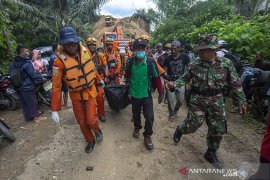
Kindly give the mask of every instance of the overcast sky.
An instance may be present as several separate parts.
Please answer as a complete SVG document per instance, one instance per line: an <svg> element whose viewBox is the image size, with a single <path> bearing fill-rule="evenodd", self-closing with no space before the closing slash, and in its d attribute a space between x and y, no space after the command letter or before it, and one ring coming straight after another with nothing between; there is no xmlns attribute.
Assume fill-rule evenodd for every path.
<svg viewBox="0 0 270 180"><path fill-rule="evenodd" d="M101 12L100 10L101 15L111 15L117 18L120 18L130 16L134 13L136 9L147 8L145 9L151 8L156 9L156 5L150 0L113 0L103 5L105 6L101 7Z"/></svg>

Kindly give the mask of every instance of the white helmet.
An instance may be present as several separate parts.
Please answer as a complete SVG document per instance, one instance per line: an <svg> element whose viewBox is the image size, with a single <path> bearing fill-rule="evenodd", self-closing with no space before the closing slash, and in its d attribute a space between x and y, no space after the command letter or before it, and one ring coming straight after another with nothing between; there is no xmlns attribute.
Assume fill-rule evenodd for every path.
<svg viewBox="0 0 270 180"><path fill-rule="evenodd" d="M223 40L219 40L218 42L218 46L220 47L224 47L228 44Z"/></svg>

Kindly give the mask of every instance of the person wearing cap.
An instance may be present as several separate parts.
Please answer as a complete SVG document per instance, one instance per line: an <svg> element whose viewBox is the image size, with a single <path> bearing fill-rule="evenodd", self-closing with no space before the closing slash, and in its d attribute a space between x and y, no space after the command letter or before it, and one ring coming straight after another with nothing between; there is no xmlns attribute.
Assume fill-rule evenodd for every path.
<svg viewBox="0 0 270 180"><path fill-rule="evenodd" d="M114 81L116 84L120 84L120 77L119 77L121 70L121 58L120 54L116 51L113 50L113 48L114 40L109 38L107 39L106 40L106 54L105 52L108 68L108 73L107 75L110 80L110 81ZM107 81L106 83L111 83Z"/></svg>
<svg viewBox="0 0 270 180"><path fill-rule="evenodd" d="M150 42L150 37L147 35L143 35L142 34L141 39L144 39L147 43L147 49L146 53L148 57L153 58L155 58L153 59L157 62L157 60L154 56L151 51L151 48L149 44ZM166 72L161 66L157 63L157 67L160 75L164 77Z"/></svg>
<svg viewBox="0 0 270 180"><path fill-rule="evenodd" d="M218 48L216 53L218 57L224 57L232 61L232 62L236 69L237 73L240 73L241 69L242 69L242 65L240 57L232 52L226 49L227 45L227 43L223 40L218 40Z"/></svg>
<svg viewBox="0 0 270 180"><path fill-rule="evenodd" d="M102 80L104 81L106 77L106 75L108 71L106 60L106 59L103 53L101 53L97 52L97 43L96 39L92 37L89 38L88 37L86 41L87 45L87 49L89 52L90 55L91 53L92 60L94 63L97 71ZM106 121L104 105L104 88L100 86L97 87L98 91L97 100L98 110L98 114L101 121L104 122Z"/></svg>
<svg viewBox="0 0 270 180"><path fill-rule="evenodd" d="M179 41L175 40L171 42L171 55L166 58L163 64L164 68L167 73L169 77L170 81L175 81L184 74L190 61L190 60L187 54L183 52L180 52L181 44ZM184 87L175 88L173 92L168 92L168 104L169 116L169 120L172 121L174 120L177 114L177 113L184 102L185 98L184 99L185 91L185 87L183 86ZM174 106L175 99L176 101L175 105Z"/></svg>
<svg viewBox="0 0 270 180"><path fill-rule="evenodd" d="M163 47L162 43L157 43L156 47L157 51L154 55L155 58L157 59L164 54Z"/></svg>
<svg viewBox="0 0 270 180"><path fill-rule="evenodd" d="M125 46L125 53L122 59L121 74L122 75L124 76L125 74L126 65L128 58L132 57L133 56L133 52L131 50L130 52L129 46Z"/></svg>
<svg viewBox="0 0 270 180"><path fill-rule="evenodd" d="M164 53L160 56L157 58L157 61L160 66L164 69L164 66L163 65L166 58L171 55L171 43L166 43L164 47Z"/></svg>
<svg viewBox="0 0 270 180"><path fill-rule="evenodd" d="M69 88L70 97L73 107L74 114L76 119L85 138L87 142L85 150L86 153L91 153L94 147L95 143L95 137L97 142L101 142L103 138L102 132L99 127L98 115L96 106L97 106L96 98L98 94L96 87L98 85L104 85L104 83L99 76L97 71L95 70L95 66L87 49L82 45L81 41L82 39L78 37L76 31L71 27L65 27L60 30L60 36L59 45L62 45L59 48L60 51L57 58L55 59L53 64L52 79L52 91L51 104L52 118L55 122L59 124L59 117L58 113L61 109L61 95L62 79L66 82ZM94 132L95 136L93 135L92 131Z"/></svg>
<svg viewBox="0 0 270 180"><path fill-rule="evenodd" d="M164 96L163 89L160 77L157 68L157 64L154 59L146 56L147 42L141 38L134 41L134 56L130 58L127 62L126 73L126 82L130 87L130 94L132 107L132 111L134 122L134 126L133 138L139 138L139 132L142 127L141 120L141 109L143 109L143 113L145 120L145 127L144 125L145 130L143 134L144 136L144 141L145 147L149 150L153 150L154 146L151 139L151 135L153 134L153 129L152 129L154 121L153 103L152 94L154 86L157 87L159 94L158 103L162 102Z"/></svg>
<svg viewBox="0 0 270 180"><path fill-rule="evenodd" d="M218 40L217 45L218 43L218 48L216 53L218 57L224 57L225 55L225 53L229 52L224 48L228 45L227 44L224 40Z"/></svg>
<svg viewBox="0 0 270 180"><path fill-rule="evenodd" d="M171 43L166 43L164 47L164 53L160 56L158 57L157 62L164 70L164 63L165 59L171 55ZM168 104L168 92L166 88L165 89L165 94L164 103L167 104ZM163 77L164 79L164 74ZM162 82L164 82L163 80ZM166 77L166 74L165 75Z"/></svg>
<svg viewBox="0 0 270 180"><path fill-rule="evenodd" d="M232 98L236 100L240 108L240 112L242 115L246 115L246 102L239 78L235 69L231 61L225 60L216 56L216 51L217 47L216 42L216 37L212 35L209 34L202 36L196 48L197 48L199 57L197 60L190 64L186 72L174 82L166 82L168 87L172 89L182 87L187 83L191 82L191 96L189 101L188 112L187 116L182 125L177 126L173 138L176 144L178 143L184 134L194 133L205 121L208 127L207 142L208 149L204 155L204 158L217 168L222 168L223 166L216 156L216 152L219 148L223 135L223 134L227 132L224 97L222 91L226 87L231 91Z"/></svg>

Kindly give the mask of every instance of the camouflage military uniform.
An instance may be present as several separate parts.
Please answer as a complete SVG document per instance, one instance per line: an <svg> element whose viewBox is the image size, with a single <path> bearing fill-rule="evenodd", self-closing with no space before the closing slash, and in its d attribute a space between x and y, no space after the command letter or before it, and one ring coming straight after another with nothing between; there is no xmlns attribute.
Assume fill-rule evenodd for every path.
<svg viewBox="0 0 270 180"><path fill-rule="evenodd" d="M240 80L236 71L231 61L230 61L225 58L216 58L216 60L212 62L199 59L191 63L184 75L175 82L176 87L181 87L185 84L191 82L191 95L189 105L189 109L187 117L182 125L178 129L181 134L186 134L193 133L206 121L208 126L207 143L209 149L218 150L223 135L226 131L227 127L226 127L225 104L223 95L221 91L227 88L231 91L232 98L237 102L239 106L243 105L245 102L245 97L241 87Z"/></svg>

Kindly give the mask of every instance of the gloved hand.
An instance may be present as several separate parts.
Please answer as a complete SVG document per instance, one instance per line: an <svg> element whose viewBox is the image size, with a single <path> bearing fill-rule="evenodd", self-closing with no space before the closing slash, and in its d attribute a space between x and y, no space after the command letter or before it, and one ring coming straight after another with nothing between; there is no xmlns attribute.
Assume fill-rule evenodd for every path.
<svg viewBox="0 0 270 180"><path fill-rule="evenodd" d="M105 84L103 80L101 80L98 85L99 86L103 88L105 87Z"/></svg>
<svg viewBox="0 0 270 180"><path fill-rule="evenodd" d="M60 122L59 116L57 111L52 111L52 118L55 123L59 124Z"/></svg>
<svg viewBox="0 0 270 180"><path fill-rule="evenodd" d="M161 102L162 102L164 97L164 93L159 93L158 99L158 103L161 104Z"/></svg>

